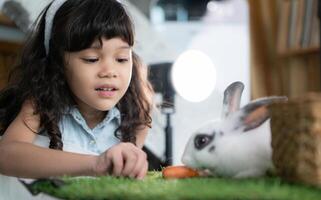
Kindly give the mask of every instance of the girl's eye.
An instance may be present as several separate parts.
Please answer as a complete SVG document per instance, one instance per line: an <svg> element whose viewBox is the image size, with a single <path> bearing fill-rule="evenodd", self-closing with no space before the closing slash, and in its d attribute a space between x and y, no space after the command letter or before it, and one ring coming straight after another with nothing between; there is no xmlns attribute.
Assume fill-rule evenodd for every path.
<svg viewBox="0 0 321 200"><path fill-rule="evenodd" d="M82 58L83 61L87 63L94 63L98 61L98 58Z"/></svg>
<svg viewBox="0 0 321 200"><path fill-rule="evenodd" d="M129 59L125 58L119 58L115 60L118 61L116 62L123 63L128 62Z"/></svg>

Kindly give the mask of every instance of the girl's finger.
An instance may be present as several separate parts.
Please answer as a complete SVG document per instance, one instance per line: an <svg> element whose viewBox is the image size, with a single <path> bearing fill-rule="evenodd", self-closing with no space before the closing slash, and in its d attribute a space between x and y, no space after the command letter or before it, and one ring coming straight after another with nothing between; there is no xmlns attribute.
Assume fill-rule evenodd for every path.
<svg viewBox="0 0 321 200"><path fill-rule="evenodd" d="M129 176L135 168L137 162L138 156L135 152L130 149L125 150L127 151L123 151L124 162L125 162L124 164L123 171L120 173L124 176Z"/></svg>
<svg viewBox="0 0 321 200"><path fill-rule="evenodd" d="M121 152L119 151L114 151L114 153L111 158L112 158L112 162L113 172L112 174L115 176L120 176L123 169L124 164L124 160Z"/></svg>
<svg viewBox="0 0 321 200"><path fill-rule="evenodd" d="M140 152L137 158L137 160L135 164L135 166L129 175L132 178L137 177L141 170L144 169L144 166L147 161L146 158L146 154L144 152Z"/></svg>
<svg viewBox="0 0 321 200"><path fill-rule="evenodd" d="M136 177L139 181L140 180L144 179L145 175L146 176L148 169L148 164L147 159L144 163L144 164L142 168Z"/></svg>

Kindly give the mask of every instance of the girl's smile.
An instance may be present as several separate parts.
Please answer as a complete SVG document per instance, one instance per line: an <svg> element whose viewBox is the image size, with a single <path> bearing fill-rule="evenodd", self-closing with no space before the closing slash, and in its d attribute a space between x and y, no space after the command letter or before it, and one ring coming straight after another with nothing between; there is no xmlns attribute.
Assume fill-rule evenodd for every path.
<svg viewBox="0 0 321 200"><path fill-rule="evenodd" d="M115 96L118 91L118 88L115 86L111 84L105 84L101 85L94 89L98 92L98 94L99 96L105 98L110 98L114 96Z"/></svg>

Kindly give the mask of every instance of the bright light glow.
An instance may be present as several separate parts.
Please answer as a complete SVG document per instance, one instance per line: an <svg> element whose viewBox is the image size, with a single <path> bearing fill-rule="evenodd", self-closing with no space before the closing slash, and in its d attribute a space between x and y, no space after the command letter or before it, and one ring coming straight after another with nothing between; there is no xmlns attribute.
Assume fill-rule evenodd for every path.
<svg viewBox="0 0 321 200"><path fill-rule="evenodd" d="M171 74L174 87L179 95L185 99L189 101L195 102L199 102L205 100L212 92L215 87L216 81L216 70L212 61L206 54L200 51L196 50L188 50L181 54L175 62L173 66Z"/></svg>

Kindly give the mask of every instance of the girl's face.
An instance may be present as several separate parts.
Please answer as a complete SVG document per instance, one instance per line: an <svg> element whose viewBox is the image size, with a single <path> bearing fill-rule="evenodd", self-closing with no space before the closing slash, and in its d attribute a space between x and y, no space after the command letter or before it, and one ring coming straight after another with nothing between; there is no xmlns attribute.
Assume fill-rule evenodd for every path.
<svg viewBox="0 0 321 200"><path fill-rule="evenodd" d="M80 110L85 111L106 111L115 106L124 95L129 85L131 79L133 63L132 62L132 54L131 47L125 42L119 38L106 39L102 38L102 44L97 40L92 44L90 48L77 52L65 52L66 72L66 79L78 105Z"/></svg>

